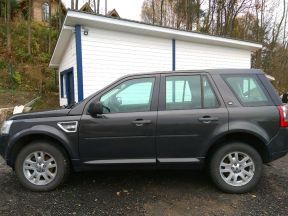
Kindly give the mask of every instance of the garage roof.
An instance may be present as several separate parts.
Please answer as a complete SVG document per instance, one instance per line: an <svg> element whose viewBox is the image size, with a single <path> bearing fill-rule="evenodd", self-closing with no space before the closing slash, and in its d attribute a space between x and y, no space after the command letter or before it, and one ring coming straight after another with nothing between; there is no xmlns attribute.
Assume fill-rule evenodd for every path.
<svg viewBox="0 0 288 216"><path fill-rule="evenodd" d="M74 31L74 27L77 25L88 28L97 28L131 33L145 35L154 36L163 38L180 40L214 45L231 47L248 50L252 52L262 48L261 44L240 40L216 36L195 32L191 32L153 25L148 24L140 22L117 18L98 15L82 12L69 10L64 21L63 26L51 59L49 66L52 67L58 67L67 46L70 38Z"/></svg>

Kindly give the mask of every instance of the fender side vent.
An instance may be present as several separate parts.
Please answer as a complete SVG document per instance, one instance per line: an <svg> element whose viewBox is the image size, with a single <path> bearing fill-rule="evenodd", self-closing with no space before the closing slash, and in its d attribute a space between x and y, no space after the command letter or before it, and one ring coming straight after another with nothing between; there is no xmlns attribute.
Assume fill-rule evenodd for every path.
<svg viewBox="0 0 288 216"><path fill-rule="evenodd" d="M77 132L78 122L79 121L70 121L68 122L58 122L57 125L65 132L69 133L73 133Z"/></svg>

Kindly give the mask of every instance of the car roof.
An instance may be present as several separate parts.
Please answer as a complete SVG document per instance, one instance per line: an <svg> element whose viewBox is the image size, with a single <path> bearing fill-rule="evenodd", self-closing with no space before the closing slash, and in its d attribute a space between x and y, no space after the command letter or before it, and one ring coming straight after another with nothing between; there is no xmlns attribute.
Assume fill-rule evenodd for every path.
<svg viewBox="0 0 288 216"><path fill-rule="evenodd" d="M167 71L159 71L144 73L131 74L124 76L119 79L122 79L128 77L139 76L152 75L163 74L167 74L171 75L187 73L187 74L192 73L190 74L197 73L207 73L212 75L223 74L264 74L260 69L237 69L231 68L233 69L228 69L224 68L226 69L210 69L192 70L185 70Z"/></svg>

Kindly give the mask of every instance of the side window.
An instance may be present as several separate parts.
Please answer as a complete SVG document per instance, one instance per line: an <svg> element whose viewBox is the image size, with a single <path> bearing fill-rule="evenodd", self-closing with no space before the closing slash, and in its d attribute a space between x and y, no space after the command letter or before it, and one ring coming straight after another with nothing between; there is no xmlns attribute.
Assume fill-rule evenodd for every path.
<svg viewBox="0 0 288 216"><path fill-rule="evenodd" d="M192 109L202 108L201 107L201 80L200 75L193 75L191 76L176 76L166 77L166 110Z"/></svg>
<svg viewBox="0 0 288 216"><path fill-rule="evenodd" d="M257 77L246 75L236 76L232 75L234 76L225 75L224 78L225 80L236 96L244 106L266 105L267 105L271 104L268 98L259 84L256 78Z"/></svg>
<svg viewBox="0 0 288 216"><path fill-rule="evenodd" d="M219 105L217 98L215 94L209 81L206 76L203 76L202 80L203 86L203 104L204 108L209 108L218 107Z"/></svg>
<svg viewBox="0 0 288 216"><path fill-rule="evenodd" d="M150 111L151 102L155 78L141 78L139 79L135 79L124 82L117 86L112 89L108 92L103 95L100 100L103 104L105 106L109 108L111 113L128 112L135 112ZM104 108L104 112L108 112Z"/></svg>

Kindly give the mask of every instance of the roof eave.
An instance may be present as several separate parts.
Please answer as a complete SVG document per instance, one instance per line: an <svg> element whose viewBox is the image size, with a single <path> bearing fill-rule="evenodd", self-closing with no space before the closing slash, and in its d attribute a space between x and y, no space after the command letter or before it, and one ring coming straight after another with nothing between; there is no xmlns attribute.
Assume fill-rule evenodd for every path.
<svg viewBox="0 0 288 216"><path fill-rule="evenodd" d="M65 21L66 23L67 15L64 21L62 28L59 36L50 61L49 63L49 67L59 67L61 59L62 59L62 54L64 53L65 49L66 48L75 29L74 27L66 26L65 25Z"/></svg>
<svg viewBox="0 0 288 216"><path fill-rule="evenodd" d="M68 11L67 16L68 17L66 25L73 26L77 24L89 27L99 27L108 29L115 30L119 29L120 31L133 32L142 33L140 34L156 35L161 37L165 37L177 39L182 39L202 43L215 44L239 48L244 49L251 51L255 51L262 48L262 44L251 42L233 39L194 32L191 32L158 26L147 24L121 19L102 16L86 13L74 11Z"/></svg>

